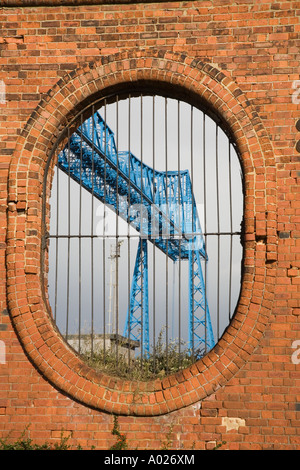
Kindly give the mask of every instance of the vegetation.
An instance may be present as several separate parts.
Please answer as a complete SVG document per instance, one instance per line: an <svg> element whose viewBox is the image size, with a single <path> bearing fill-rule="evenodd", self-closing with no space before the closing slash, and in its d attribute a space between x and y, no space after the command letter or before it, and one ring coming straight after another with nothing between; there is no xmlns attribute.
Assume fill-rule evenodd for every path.
<svg viewBox="0 0 300 470"><path fill-rule="evenodd" d="M61 435L60 441L53 444L46 442L42 444L35 444L32 439L26 436L29 427L28 425L17 440L13 442L9 442L10 438L10 434L4 439L0 439L0 450L71 450L71 446L67 443L70 437L70 436L65 437L62 430ZM77 446L76 450L81 450L81 446Z"/></svg>
<svg viewBox="0 0 300 470"><path fill-rule="evenodd" d="M66 450L82 450L82 447L79 445L74 449L68 442L71 436L64 437L64 431L61 431L61 436L60 441L53 444L46 442L42 444L35 444L32 439L26 436L26 434L30 425L28 425L17 440L13 442L9 442L10 438L10 434L4 439L0 439L0 450ZM117 416L113 416L113 428L111 432L112 435L117 437L116 442L108 450L129 450L126 434L121 433ZM161 445L161 450L172 450L172 439L173 425L171 425L167 434L166 435L166 439ZM224 441L215 446L213 450L217 450L227 443ZM194 450L195 443L193 443L193 448ZM91 450L95 449L93 446Z"/></svg>
<svg viewBox="0 0 300 470"><path fill-rule="evenodd" d="M117 440L115 444L109 448L111 449L109 450L127 450L128 448L127 440L126 439L126 435L121 433L119 427L118 419L117 416L114 416L114 425L113 427L112 434L117 436Z"/></svg>
<svg viewBox="0 0 300 470"><path fill-rule="evenodd" d="M114 424L112 434L117 436L117 440L115 444L109 448L111 450L128 450L129 448L127 441L127 436L120 432L118 417L114 415ZM166 441L161 442L161 446L160 450L166 450L164 451L172 450L173 440L172 442L173 424L171 424L168 431L166 435ZM222 446L226 444L226 441L222 441L221 443L216 444L212 450L219 450ZM191 450L195 450L195 443L194 441Z"/></svg>
<svg viewBox="0 0 300 470"><path fill-rule="evenodd" d="M177 372L193 364L202 355L199 351L195 354L191 354L190 350L186 349L182 343L180 349L178 341L170 342L167 346L163 341L163 335L161 333L155 346L150 354L146 356L133 358L110 349L100 349L92 354L86 352L83 356L84 361L96 370L127 379L145 381L158 378L162 378L167 375Z"/></svg>

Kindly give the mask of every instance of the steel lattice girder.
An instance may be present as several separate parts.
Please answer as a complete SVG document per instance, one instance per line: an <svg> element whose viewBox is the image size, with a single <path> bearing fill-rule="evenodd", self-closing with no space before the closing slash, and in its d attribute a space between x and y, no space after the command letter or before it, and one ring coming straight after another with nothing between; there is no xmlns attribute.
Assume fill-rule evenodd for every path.
<svg viewBox="0 0 300 470"><path fill-rule="evenodd" d="M129 151L117 151L114 134L99 113L97 112L89 118L73 133L63 151L59 152L58 167L62 170L100 201L107 205L140 233L141 239L148 240L163 251L171 260L186 259L191 260L190 253L191 249L196 253L198 261L196 270L190 270L190 285L194 286L194 294L201 294L206 304L206 299L204 283L199 289L194 282L195 276L203 279L200 259L207 260L204 241L188 170L160 172L143 163ZM147 303L139 303L139 308L144 310L143 315L146 324L148 324L148 277L142 270L148 271L147 264L140 262L139 257L148 250L143 243L136 259L135 269L140 270L139 277L145 279L144 291ZM196 315L195 303L190 304L190 333L190 337L198 338L197 343L203 343L204 339L198 335L193 325L204 324ZM130 322L134 325L137 320L134 298L130 303ZM138 293L137 278L134 274L131 294L133 299ZM212 329L209 333L209 347L213 345ZM206 307L206 316L209 320L205 325L210 325L209 310ZM144 348L149 348L149 338L143 338L147 343Z"/></svg>
<svg viewBox="0 0 300 470"><path fill-rule="evenodd" d="M138 247L132 282L130 297L130 304L127 313L127 318L124 330L124 336L134 340L141 341L141 345L143 349L144 354L148 355L150 351L149 334L149 319L148 296L148 255L147 240L143 239L140 239Z"/></svg>
<svg viewBox="0 0 300 470"><path fill-rule="evenodd" d="M208 303L207 302L205 284L202 271L199 253L191 248L189 255L189 310L190 314L189 319L189 343L191 351L208 352L214 345L214 338L210 315Z"/></svg>

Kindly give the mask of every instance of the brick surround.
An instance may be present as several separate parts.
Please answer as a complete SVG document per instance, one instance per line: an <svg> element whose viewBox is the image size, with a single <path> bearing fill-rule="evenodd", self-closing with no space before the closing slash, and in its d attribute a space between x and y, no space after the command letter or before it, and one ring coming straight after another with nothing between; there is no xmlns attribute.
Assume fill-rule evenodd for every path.
<svg viewBox="0 0 300 470"><path fill-rule="evenodd" d="M300 339L299 332L299 156L295 149L296 139L295 123L299 114L299 105L292 100L293 80L299 80L299 2L212 1L133 4L62 6L60 2L26 2L37 6L18 7L18 1L6 0L0 11L1 34L0 39L0 79L6 84L6 104L0 104L1 235L0 338L6 346L6 363L0 365L1 386L0 399L0 437L11 431L18 437L26 425L30 424L30 436L37 441L57 439L62 428L71 433L74 442L103 449L112 445L112 414L118 414L121 428L133 448L159 448L172 424L174 448L188 448L195 442L195 449L210 449L216 442L225 441L228 449L299 449L299 364L292 362L293 342ZM161 87L170 86L212 109L230 130L238 147L245 179L245 197L244 274L239 305L233 321L214 349L191 368L165 379L147 383L129 382L99 374L85 365L64 342L48 315L42 294L40 261L41 245L42 183L47 161L59 135L66 123L90 101L100 96L104 91L139 86L146 83Z"/></svg>

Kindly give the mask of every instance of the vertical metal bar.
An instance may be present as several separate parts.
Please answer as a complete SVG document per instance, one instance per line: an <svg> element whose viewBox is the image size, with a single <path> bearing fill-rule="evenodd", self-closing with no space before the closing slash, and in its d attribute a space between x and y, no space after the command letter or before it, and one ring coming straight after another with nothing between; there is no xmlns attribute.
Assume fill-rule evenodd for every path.
<svg viewBox="0 0 300 470"><path fill-rule="evenodd" d="M233 243L233 229L232 208L232 183L231 166L232 162L231 161L231 143L230 139L228 140L229 146L228 144L229 162L229 194L230 216L230 263L229 284L229 310L228 314L229 322L231 319L231 303L232 281L232 265Z"/></svg>
<svg viewBox="0 0 300 470"><path fill-rule="evenodd" d="M105 276L106 266L106 240L105 233L106 211L106 174L107 154L106 156L107 148L107 134L106 125L107 115L107 111L106 98L104 101L104 134L105 132L104 141L104 147L105 151L104 156L104 194L103 217L103 233L102 248L103 264L102 279L103 301L103 332L104 342L103 346L104 364L106 361L106 297L105 280L106 274Z"/></svg>
<svg viewBox="0 0 300 470"><path fill-rule="evenodd" d="M155 280L156 276L156 248L154 243L153 245L153 280L152 278L153 286L153 314L152 312L153 320L153 354L154 370L156 370L156 294L156 284ZM152 133L153 131L152 139L152 143L153 149L152 147L153 179L153 204L155 204L155 168L156 164L155 157L155 138L156 134L155 129L155 97L153 94L152 103ZM151 225L151 230L153 230L153 225Z"/></svg>
<svg viewBox="0 0 300 470"><path fill-rule="evenodd" d="M127 200L128 198L127 217L127 240L128 262L127 286L128 292L128 303L127 301L128 309L128 323L127 327L128 337L128 343L130 340L130 290L131 268L131 248L130 244L131 240L130 233L130 217L131 195L131 136L131 95L129 95L128 100L128 193ZM128 361L129 367L131 363L130 346L128 349Z"/></svg>
<svg viewBox="0 0 300 470"><path fill-rule="evenodd" d="M94 135L95 131L94 124L94 119L95 110L93 104L92 109L92 137L93 135L92 144L92 174L91 172L92 178L92 184L91 207L91 236L92 234L91 241L91 354L93 357L94 351L94 236L93 238L94 232L94 141L95 137Z"/></svg>
<svg viewBox="0 0 300 470"><path fill-rule="evenodd" d="M117 366L119 359L119 343L118 339L119 325L119 255L119 215L118 217L119 209L119 186L118 182L119 174L119 97L117 94L116 99L116 149L117 153L116 158L117 169L116 192L116 210L117 208L116 217L116 269L115 278L116 286L116 302L115 309L116 307L115 317L116 325L115 323L116 345L116 354Z"/></svg>
<svg viewBox="0 0 300 470"><path fill-rule="evenodd" d="M59 248L59 237L58 239L59 231L59 183L60 185L59 176L59 167L57 163L56 168L56 181L57 185L56 190L56 242L55 240L56 245L55 270L55 298L54 315L55 322L57 318L57 309L58 287L58 267L59 251L58 246Z"/></svg>
<svg viewBox="0 0 300 470"><path fill-rule="evenodd" d="M78 316L79 316L78 320L79 324L78 326L79 340L79 354L81 351L81 307L82 297L81 286L82 288L81 279L82 261L81 257L82 253L81 254L82 249L81 242L82 242L81 237L82 213L82 155L82 144L83 140L82 136L83 132L82 128L83 122L83 117L81 113L81 121L80 144L80 173L79 196L79 213L78 222L79 226L78 247L78 258L79 256L78 263L79 263L78 268L78 272L79 276L78 280L79 284L78 286L79 294Z"/></svg>
<svg viewBox="0 0 300 470"><path fill-rule="evenodd" d="M205 256L207 252L207 240L208 242L207 235L207 199L206 176L206 115L202 111L202 115L203 121L202 128L203 148L202 146L203 156L203 189L204 211L204 226L205 252ZM205 294L205 342L204 353L208 352L207 351L207 330L206 326L207 308L207 304L206 300L207 292L206 285L207 287L207 265L205 260L204 268L204 272Z"/></svg>
<svg viewBox="0 0 300 470"><path fill-rule="evenodd" d="M180 173L181 165L181 141L180 137L181 123L180 115L181 111L180 105L180 101L178 99L178 108L177 112L178 116L178 126L177 130L178 138L178 207L179 219L178 224L180 228L179 239L179 258L178 265L179 263L178 282L178 333L179 343L178 348L180 364L181 366L181 335L182 331L181 316L181 240L183 229L182 231L181 224L183 223L181 211L183 206L183 201L181 201L181 177Z"/></svg>
<svg viewBox="0 0 300 470"><path fill-rule="evenodd" d="M143 245L141 244L141 367L143 367L144 345L144 326L145 328L144 321L144 313L145 315L144 308L144 259L145 253L142 247ZM141 222L142 224L143 204L143 96L141 93L140 98L140 117L141 121L140 126L140 140L141 162L141 172L140 176L141 180L141 209L140 214ZM142 225L141 228L143 230Z"/></svg>
<svg viewBox="0 0 300 470"><path fill-rule="evenodd" d="M166 366L167 372L169 368L169 334L168 327L169 329L168 307L168 297L169 293L168 282L168 244L169 240L166 238ZM166 203L167 211L169 210L168 205L168 114L168 109L167 104L168 106L167 98L165 98L165 168L166 182L165 186L166 194ZM167 227L166 237L168 236L169 231L169 227Z"/></svg>
<svg viewBox="0 0 300 470"><path fill-rule="evenodd" d="M193 192L194 184L194 173L193 150L193 106L191 106L191 125L190 123L191 129L191 136L190 134L191 142L191 175L192 197L192 233L194 230L194 207L193 200L194 190ZM195 355L194 332L195 324L194 309L195 305L194 292L194 262L196 261L194 252L192 252L192 307L192 353L193 357ZM205 326L205 331L206 329L206 324ZM206 314L205 317L206 319Z"/></svg>
<svg viewBox="0 0 300 470"><path fill-rule="evenodd" d="M219 135L218 130L218 126L216 123L216 133L215 137L216 141L216 156L215 154L216 160L216 193L217 215L217 230L218 236L217 234L218 246L217 252L218 262L218 268L217 289L217 339L219 339L220 329L220 317L219 319L220 311L220 216L219 193L219 158L218 151L219 147L218 143Z"/></svg>
<svg viewBox="0 0 300 470"><path fill-rule="evenodd" d="M67 258L67 302L66 323L66 340L68 339L69 321L69 304L70 282L70 219L71 221L70 212L70 159L70 130L68 127L68 217L68 237Z"/></svg>

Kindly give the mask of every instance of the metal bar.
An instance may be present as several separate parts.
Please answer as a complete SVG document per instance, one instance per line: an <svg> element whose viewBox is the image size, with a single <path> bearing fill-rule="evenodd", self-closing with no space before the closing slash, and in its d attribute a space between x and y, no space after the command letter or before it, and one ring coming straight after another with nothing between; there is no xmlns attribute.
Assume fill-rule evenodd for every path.
<svg viewBox="0 0 300 470"><path fill-rule="evenodd" d="M129 94L128 109L128 176L129 174L128 183L128 196L127 194L128 202L128 208L131 206L131 168L129 156L131 152L131 97ZM129 220L130 214L128 209L127 237L128 262L128 278L127 282L128 296L128 300L127 304L130 309L130 290L131 268L131 248L130 225ZM128 315L127 330L128 341L130 338L130 315ZM131 364L131 359L130 350L128 347L128 361L129 367Z"/></svg>
<svg viewBox="0 0 300 470"><path fill-rule="evenodd" d="M207 236L216 236L220 235L225 236L241 236L242 232L240 231L230 232L222 231L220 232L196 232L186 233L187 237L198 236L202 236L200 235ZM66 234L55 235L53 234L49 234L45 235L46 240L47 239L58 238L79 238L79 235L71 234L70 235ZM95 235L81 235L80 238L111 238L111 235L93 234ZM131 234L129 238L140 238L140 235ZM176 235L171 238L181 239L180 235ZM125 235L119 235L119 238L126 237Z"/></svg>
<svg viewBox="0 0 300 470"><path fill-rule="evenodd" d="M56 248L55 275L55 287L54 318L56 322L57 316L57 307L58 285L58 252L59 252L58 248L59 244L57 239L55 244ZM56 235L58 235L59 231L59 183L60 185L59 176L59 169L57 165L56 167L56 181L57 185L56 192Z"/></svg>
<svg viewBox="0 0 300 470"><path fill-rule="evenodd" d="M178 184L178 196L179 222L179 226L181 226L181 222L180 218L182 217L181 210L181 206L182 202L181 197L181 190L182 192L181 183L180 173L181 163L181 141L180 137L181 121L180 117L181 110L180 106L180 102L178 99L177 103L178 109L177 111L178 115L177 123L178 143ZM182 269L181 262L181 243L179 246L179 255L178 286L178 326L179 336L178 334L179 342L179 348L178 346L179 357L181 358L181 340L182 340L181 336L182 332L181 315L181 274L182 276L181 267ZM180 363L181 366L181 359Z"/></svg>
<svg viewBox="0 0 300 470"><path fill-rule="evenodd" d="M205 249L207 249L207 235L208 237L207 228L207 204L206 171L206 116L204 112L202 112L202 116L203 122L202 129L203 147L202 145L203 157L203 183L204 217L204 229ZM204 281L206 287L207 285L207 265L205 261L204 270ZM205 327L205 345L204 352L207 353L207 330ZM205 313L205 321L207 316L207 304L205 301L204 315Z"/></svg>
<svg viewBox="0 0 300 470"><path fill-rule="evenodd" d="M70 281L70 238L69 236L68 238L68 256L67 277L67 303L66 324L66 340L68 339L69 319L69 303ZM68 128L68 173L69 171L68 180L68 235L70 236L70 219L71 221L70 212L70 148L69 144L70 140L70 128Z"/></svg>
<svg viewBox="0 0 300 470"><path fill-rule="evenodd" d="M103 303L103 325L104 343L103 347L104 363L106 363L106 296L105 281L106 275L105 277L106 265L106 251L105 238L103 236L102 251L103 262L102 279ZM105 150L104 159L105 163L104 172L104 195L103 216L103 235L105 234L106 212L106 152ZM107 142L106 124L107 116L107 107L106 100L104 100L104 114L105 118L104 133L105 133L104 140L105 148L106 150Z"/></svg>
<svg viewBox="0 0 300 470"><path fill-rule="evenodd" d="M94 356L94 239L92 236L91 241L91 280L91 355ZM94 176L92 182L92 187L91 208L91 234L94 234ZM92 175L94 175L94 144L92 150ZM94 126L94 117L92 120L92 134L93 136L95 131ZM93 104L92 109L92 116L94 116L95 110Z"/></svg>
<svg viewBox="0 0 300 470"><path fill-rule="evenodd" d="M119 255L119 241L118 237L119 233L119 219L118 215L119 211L119 201L118 197L119 189L119 184L118 180L119 172L119 116L119 97L117 94L116 99L116 143L117 153L116 157L117 165L117 174L116 185L117 197L116 202L117 206L116 219L116 270L115 274L116 278L115 282L116 284L116 302L115 309L116 307L115 318L115 323L116 321L114 334L118 335L119 331ZM116 347L116 355L117 367L119 360L119 343L117 340Z"/></svg>
<svg viewBox="0 0 300 470"><path fill-rule="evenodd" d="M218 142L219 138L218 129L219 129L217 123L215 127L216 133L215 139L216 141L216 152L215 156L216 160L216 193L217 215L217 233L218 231L217 239L218 247L217 251L218 263L217 286L217 337L219 340L220 334L220 214L219 191L219 154L218 150L219 150Z"/></svg>
<svg viewBox="0 0 300 470"><path fill-rule="evenodd" d="M153 320L152 318L153 324L153 366L156 371L156 294L155 296L156 286L155 278L156 276L156 248L153 244L153 272L152 276L153 276L152 282L153 288L153 310L152 314ZM155 96L153 96L152 103L152 133L153 131L152 140L152 156L153 178L153 199L155 202L155 170L156 165L155 142L156 133L155 128L156 123L155 116L155 109L156 107Z"/></svg>
<svg viewBox="0 0 300 470"><path fill-rule="evenodd" d="M193 269L190 273L192 285L191 291L192 299L192 354L194 357L195 351L194 337L195 321L194 313L195 309L195 300L194 295L195 291L194 286L194 271ZM190 109L191 113L191 128L190 132L191 132L190 136L191 142L191 179L192 193L193 195L194 179L194 173L193 150L193 108L192 105ZM194 204L192 204L192 233L195 229L194 224ZM194 262L194 253L192 253L192 265ZM206 324L205 326L205 336L206 334Z"/></svg>
<svg viewBox="0 0 300 470"><path fill-rule="evenodd" d="M228 316L229 322L231 319L231 303L232 281L232 267L233 245L233 221L232 216L233 218L232 209L232 185L231 164L231 143L229 139L228 143L229 143L228 147L229 171L229 193L230 215L230 229L231 233L230 240L230 261L229 266L230 264L229 281L229 307Z"/></svg>
<svg viewBox="0 0 300 470"><path fill-rule="evenodd" d="M167 253L166 260L166 366L167 372L169 367L169 329L168 331L169 326L168 297L169 293L168 276L168 244L169 240L166 237L166 255ZM168 208L168 183L167 179L168 167L168 109L167 104L168 106L167 98L165 98L165 169L166 181L165 185L166 187L166 205ZM166 236L168 237L168 233Z"/></svg>
<svg viewBox="0 0 300 470"><path fill-rule="evenodd" d="M141 323L141 369L143 365L144 347L144 326L145 328L144 321L144 275L144 259L145 253L143 249L141 243ZM141 93L140 98L140 144L141 161L140 170L140 174L141 182L140 186L141 190L140 192L141 200L141 207L143 204L143 96Z"/></svg>
<svg viewBox="0 0 300 470"><path fill-rule="evenodd" d="M81 276L82 265L81 252L82 248L81 243L81 236L82 214L82 140L81 138L80 159L80 173L79 196L79 210L78 225L79 229L78 250L79 250L78 255L78 284L79 282L78 289L79 298L78 313L78 332L79 336L78 349L79 354L81 351L81 309L82 296L81 287L82 289ZM83 117L81 113L81 134L82 136L82 131Z"/></svg>

